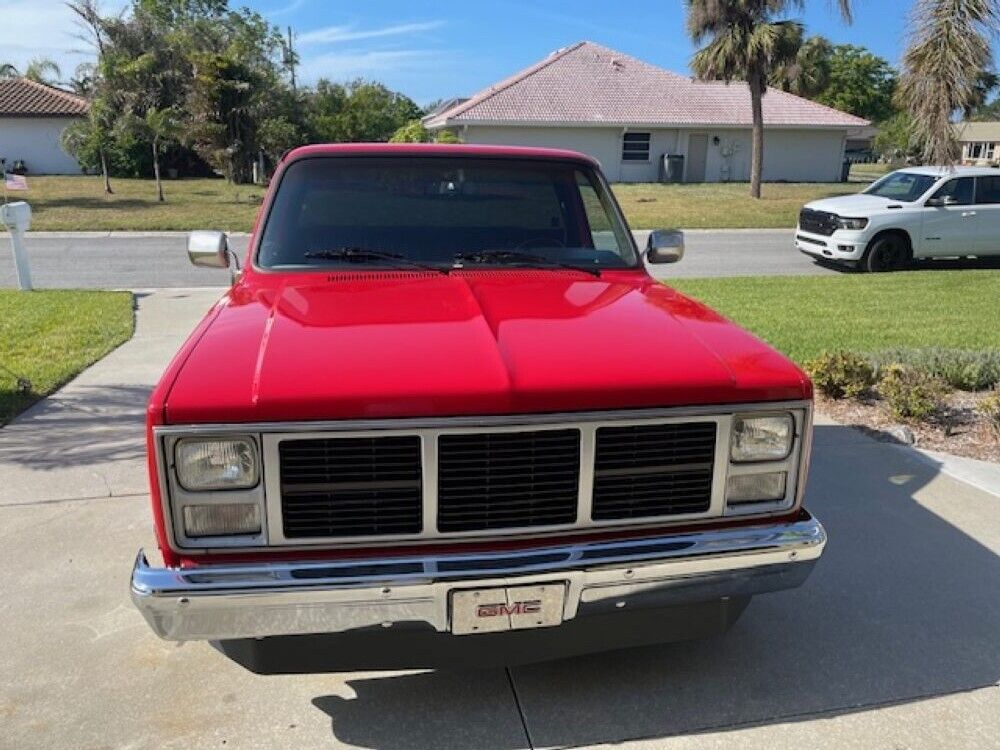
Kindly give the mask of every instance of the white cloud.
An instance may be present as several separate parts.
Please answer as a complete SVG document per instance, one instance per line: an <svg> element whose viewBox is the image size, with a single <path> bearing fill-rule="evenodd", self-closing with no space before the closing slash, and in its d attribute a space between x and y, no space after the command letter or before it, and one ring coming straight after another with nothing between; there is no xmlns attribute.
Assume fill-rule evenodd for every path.
<svg viewBox="0 0 1000 750"><path fill-rule="evenodd" d="M270 18L270 17L288 14L297 11L305 5L306 0L292 0L292 1L273 10L265 11L264 15Z"/></svg>
<svg viewBox="0 0 1000 750"><path fill-rule="evenodd" d="M369 29L358 29L352 25L338 25L323 27L302 33L297 37L297 41L302 44L327 44L381 38L402 36L430 31L442 27L445 22L441 20L399 24Z"/></svg>
<svg viewBox="0 0 1000 750"><path fill-rule="evenodd" d="M82 32L76 22L76 17L66 5L64 0L0 0L0 16L4 40L0 50L0 62L10 62L21 70L32 57L49 57L59 64L64 78L68 78L79 63L94 57L94 53L79 36ZM126 0L106 0L99 5L105 14L117 13L124 7Z"/></svg>
<svg viewBox="0 0 1000 750"><path fill-rule="evenodd" d="M312 56L303 61L300 69L302 80L314 81L320 78L325 78L335 81L341 81L352 78L391 73L425 67L439 59L439 53L428 50L377 50L333 52Z"/></svg>

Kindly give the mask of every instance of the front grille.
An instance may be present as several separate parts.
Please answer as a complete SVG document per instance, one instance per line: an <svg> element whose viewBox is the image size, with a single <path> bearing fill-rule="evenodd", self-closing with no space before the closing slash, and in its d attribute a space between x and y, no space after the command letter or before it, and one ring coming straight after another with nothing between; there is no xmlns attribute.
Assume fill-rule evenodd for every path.
<svg viewBox="0 0 1000 750"><path fill-rule="evenodd" d="M832 235L837 228L837 216L831 213L804 208L800 211L799 218L799 226L801 230L811 233L826 236Z"/></svg>
<svg viewBox="0 0 1000 750"><path fill-rule="evenodd" d="M577 517L580 457L580 431L576 429L443 435L438 439L438 528L442 533L541 526L574 523Z"/></svg>
<svg viewBox="0 0 1000 750"><path fill-rule="evenodd" d="M599 428L597 434L592 517L596 520L628 519L705 512L710 507L717 426L714 422L685 423Z"/></svg>
<svg viewBox="0 0 1000 750"><path fill-rule="evenodd" d="M336 537L418 534L422 528L422 485L420 436L408 436L284 440L279 444L281 495L283 530L286 538Z"/></svg>

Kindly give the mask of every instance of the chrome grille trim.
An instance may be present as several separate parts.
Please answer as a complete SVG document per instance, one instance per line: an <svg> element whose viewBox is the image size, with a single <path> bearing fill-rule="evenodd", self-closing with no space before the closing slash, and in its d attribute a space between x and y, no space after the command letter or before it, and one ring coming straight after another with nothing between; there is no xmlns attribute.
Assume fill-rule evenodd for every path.
<svg viewBox="0 0 1000 750"><path fill-rule="evenodd" d="M218 539L209 544L193 545L178 537L172 517L171 493L176 489L165 454L167 446L183 436L200 435L257 434L261 448L263 488L267 496L265 526L268 546L304 551L334 544L342 548L410 545L449 540L475 541L478 537L532 539L592 532L597 528L660 528L667 524L723 520L725 509L725 483L730 469L728 460L729 438L734 413L792 411L802 432L787 463L792 469L789 475L790 488L788 503L749 509L740 515L767 517L800 507L805 483L792 480L807 469L812 417L812 401L796 401L768 402L590 412L430 418L374 419L308 422L212 423L153 426L161 504L168 522L165 530L169 547L175 551L224 554L260 550L262 545L239 539ZM285 539L281 532L280 491L278 444L283 438L409 435L420 434L423 466L423 533L417 536L345 538ZM434 531L437 514L437 443L433 437L441 433L522 430L526 425L534 429L581 428L578 522L571 525L443 534ZM594 521L591 508L597 427L660 423L672 421L714 421L718 424L712 498L708 512L634 520Z"/></svg>

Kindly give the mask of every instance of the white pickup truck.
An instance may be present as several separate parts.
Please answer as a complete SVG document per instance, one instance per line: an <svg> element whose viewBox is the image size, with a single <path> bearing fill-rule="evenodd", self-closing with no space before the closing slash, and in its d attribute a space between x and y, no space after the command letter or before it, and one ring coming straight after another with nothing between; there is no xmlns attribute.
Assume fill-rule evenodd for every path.
<svg viewBox="0 0 1000 750"><path fill-rule="evenodd" d="M1000 255L1000 170L989 168L959 167L912 167L889 173L858 194L817 200L806 204L800 212L795 238L795 248L819 259L851 264L869 272L890 271L907 267L913 259Z"/></svg>

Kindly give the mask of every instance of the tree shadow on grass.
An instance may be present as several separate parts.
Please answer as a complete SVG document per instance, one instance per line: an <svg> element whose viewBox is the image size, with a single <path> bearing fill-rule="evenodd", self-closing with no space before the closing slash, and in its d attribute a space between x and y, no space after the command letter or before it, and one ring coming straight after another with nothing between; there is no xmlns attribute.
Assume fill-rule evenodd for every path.
<svg viewBox="0 0 1000 750"><path fill-rule="evenodd" d="M148 208L158 205L155 196L148 199L122 198L116 197L102 198L82 197L52 198L41 200L33 206L38 214L50 209L76 209L85 211L94 210L123 209Z"/></svg>
<svg viewBox="0 0 1000 750"><path fill-rule="evenodd" d="M534 746L574 747L727 730L747 725L774 724L858 712L880 705L913 701L995 685L1000 672L996 635L1000 630L1000 556L932 511L915 495L938 475L938 467L900 448L871 442L844 427L817 427L807 504L827 526L830 542L811 579L800 589L758 597L727 636L698 642L647 647L511 669L511 679ZM343 743L386 750L440 748L442 736L461 737L461 730L491 719L482 701L493 673L460 673L441 671L350 680L357 697L321 696L312 703L331 717L333 735ZM451 734L409 732L405 720L386 725L385 716L416 717L426 706L429 695L443 698L434 702L435 721ZM496 732L489 746L514 749L525 746L523 736Z"/></svg>

